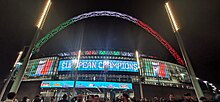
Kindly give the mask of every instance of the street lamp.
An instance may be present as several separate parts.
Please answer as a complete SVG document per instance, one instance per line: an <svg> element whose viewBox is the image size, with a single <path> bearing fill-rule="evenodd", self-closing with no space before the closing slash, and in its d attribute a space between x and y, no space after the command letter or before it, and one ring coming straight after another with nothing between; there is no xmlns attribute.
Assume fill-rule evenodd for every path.
<svg viewBox="0 0 220 102"><path fill-rule="evenodd" d="M37 30L36 31L33 39L32 40L27 53L25 57L24 56L24 60L20 69L16 77L10 90L10 92L15 92L16 94L20 86L22 78L23 78L25 70L26 70L26 65L27 67L28 62L32 55L32 50L34 46L34 45L37 41L41 30L43 26L45 21L51 5L51 3L52 5L51 0L48 0L43 12L39 21L37 25L35 26L37 26Z"/></svg>
<svg viewBox="0 0 220 102"><path fill-rule="evenodd" d="M184 61L186 65L186 67L188 70L190 78L192 82L193 86L195 90L196 95L198 99L198 101L200 97L204 96L204 95L199 84L194 71L191 63L185 48L181 37L178 31L179 31L180 27L178 26L176 22L170 6L168 1L167 3L166 1L165 6L165 8L169 18L171 24L177 40L179 47L183 57Z"/></svg>

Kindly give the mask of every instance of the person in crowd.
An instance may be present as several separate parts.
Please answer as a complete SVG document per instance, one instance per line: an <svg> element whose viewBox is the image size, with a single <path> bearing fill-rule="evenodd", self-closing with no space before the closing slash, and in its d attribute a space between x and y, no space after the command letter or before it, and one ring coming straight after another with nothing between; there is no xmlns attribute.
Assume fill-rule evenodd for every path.
<svg viewBox="0 0 220 102"><path fill-rule="evenodd" d="M40 93L40 97L42 101L43 102L45 102L45 99L43 95L41 94Z"/></svg>
<svg viewBox="0 0 220 102"><path fill-rule="evenodd" d="M3 102L19 102L17 101L19 100L15 99L16 94L14 92L10 92L9 94L8 92L7 99Z"/></svg>
<svg viewBox="0 0 220 102"><path fill-rule="evenodd" d="M192 97L190 93L185 93L184 96L184 98L182 102L196 102L193 97Z"/></svg>
<svg viewBox="0 0 220 102"><path fill-rule="evenodd" d="M53 95L51 98L51 102L55 102L55 97Z"/></svg>
<svg viewBox="0 0 220 102"><path fill-rule="evenodd" d="M98 95L95 95L94 98L94 102L100 102L100 99Z"/></svg>
<svg viewBox="0 0 220 102"><path fill-rule="evenodd" d="M165 97L161 97L160 100L160 102L166 102L166 101Z"/></svg>
<svg viewBox="0 0 220 102"><path fill-rule="evenodd" d="M94 100L94 95L88 95L87 97L87 101L85 102L93 102Z"/></svg>
<svg viewBox="0 0 220 102"><path fill-rule="evenodd" d="M154 96L152 100L152 102L159 102L159 100L157 96Z"/></svg>
<svg viewBox="0 0 220 102"><path fill-rule="evenodd" d="M215 99L214 97L215 101L216 102L220 102L220 94L215 95Z"/></svg>
<svg viewBox="0 0 220 102"><path fill-rule="evenodd" d="M145 102L143 97L142 99L141 97L140 102Z"/></svg>
<svg viewBox="0 0 220 102"><path fill-rule="evenodd" d="M134 102L136 102L136 98L134 96L131 100Z"/></svg>
<svg viewBox="0 0 220 102"><path fill-rule="evenodd" d="M172 94L169 94L169 100L166 102L178 102L175 98L174 94L170 93Z"/></svg>
<svg viewBox="0 0 220 102"><path fill-rule="evenodd" d="M116 102L121 102L122 100L122 96L117 96L116 98Z"/></svg>
<svg viewBox="0 0 220 102"><path fill-rule="evenodd" d="M57 101L59 102L69 102L67 99L67 94L65 94L62 96L62 100Z"/></svg>
<svg viewBox="0 0 220 102"><path fill-rule="evenodd" d="M76 102L77 98L75 95L73 98L72 96L71 102Z"/></svg>
<svg viewBox="0 0 220 102"><path fill-rule="evenodd" d="M149 102L151 101L147 98L142 98L144 99L140 99L140 101L131 101L134 102Z"/></svg>
<svg viewBox="0 0 220 102"><path fill-rule="evenodd" d="M30 102L30 99L26 96L24 97L23 97L21 102Z"/></svg>
<svg viewBox="0 0 220 102"><path fill-rule="evenodd" d="M83 102L83 95L82 94L78 94L76 102Z"/></svg>
<svg viewBox="0 0 220 102"><path fill-rule="evenodd" d="M88 95L87 98L87 100L92 101L94 100L94 95Z"/></svg>
<svg viewBox="0 0 220 102"><path fill-rule="evenodd" d="M147 98L144 98L144 102L149 102L151 101Z"/></svg>
<svg viewBox="0 0 220 102"><path fill-rule="evenodd" d="M33 98L32 102L43 102L43 101L40 97L39 95L36 95L34 99Z"/></svg>
<svg viewBox="0 0 220 102"><path fill-rule="evenodd" d="M200 101L203 102L208 102L206 97L200 97Z"/></svg>
<svg viewBox="0 0 220 102"><path fill-rule="evenodd" d="M104 102L111 102L109 98L105 97L104 100Z"/></svg>
<svg viewBox="0 0 220 102"><path fill-rule="evenodd" d="M129 98L128 94L124 93L123 93L122 97L122 101L125 102L130 102L129 99Z"/></svg>

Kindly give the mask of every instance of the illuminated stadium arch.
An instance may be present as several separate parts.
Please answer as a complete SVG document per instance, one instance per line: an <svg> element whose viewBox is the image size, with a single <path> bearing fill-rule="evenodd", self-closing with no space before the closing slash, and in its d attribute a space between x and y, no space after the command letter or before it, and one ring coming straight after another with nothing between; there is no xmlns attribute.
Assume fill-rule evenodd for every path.
<svg viewBox="0 0 220 102"><path fill-rule="evenodd" d="M165 39L162 38L159 34L146 24L139 20L133 17L126 14L121 13L117 12L109 11L92 11L94 12L85 13L74 17L64 22L54 29L47 34L41 39L36 43L33 49L33 53L36 53L40 48L44 44L50 39L54 36L59 32L70 25L76 22L87 18L101 16L108 16L120 18L127 20L134 23L142 28L148 32L160 42L172 55L177 61L179 64L184 65L184 61L182 59L178 54Z"/></svg>

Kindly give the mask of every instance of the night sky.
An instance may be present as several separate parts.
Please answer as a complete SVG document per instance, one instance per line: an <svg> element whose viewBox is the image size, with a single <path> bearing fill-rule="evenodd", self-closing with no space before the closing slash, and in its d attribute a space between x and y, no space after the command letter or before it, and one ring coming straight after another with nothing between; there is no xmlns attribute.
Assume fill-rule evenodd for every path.
<svg viewBox="0 0 220 102"><path fill-rule="evenodd" d="M113 17L97 17L95 18L91 18L80 21L72 25L60 32L43 46L40 51L36 56L41 56L50 53L55 53L63 51L67 51L78 50L77 47L80 41L82 42L82 49L86 50L93 49L116 50L122 50L131 51L138 50L147 55L155 56L159 59L175 63L177 63L168 51L153 37L150 34L131 22L121 19ZM220 41L220 15L219 0L171 0L173 10L174 9L175 15L181 27L180 34L197 76L215 84L220 84L220 78L219 74L220 70L220 45L219 47ZM58 26L61 23L73 17L87 12L104 10L113 11L124 13L134 17L142 21L151 27L156 31L181 55L180 51L164 7L165 0L58 0L54 0L50 10L41 34L41 37L47 34L51 30ZM10 69L13 65L20 50L25 46L29 45L36 29L36 25L46 2L43 0L0 0L0 32L1 30L0 39L0 74L1 84L3 78L6 78Z"/></svg>

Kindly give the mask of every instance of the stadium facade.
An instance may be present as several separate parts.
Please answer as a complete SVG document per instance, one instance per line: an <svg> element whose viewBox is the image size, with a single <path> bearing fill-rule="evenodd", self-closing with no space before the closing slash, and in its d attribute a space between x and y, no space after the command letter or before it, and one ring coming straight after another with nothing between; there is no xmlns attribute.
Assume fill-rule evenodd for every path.
<svg viewBox="0 0 220 102"><path fill-rule="evenodd" d="M81 93L86 95L91 94L98 94L102 97L114 98L121 94L121 93L125 91L129 93L132 98L136 94L134 91L140 89L136 88L134 90L134 85L138 83L140 76L141 82L145 85L167 87L173 87L183 89L192 89L188 73L185 67L172 63L156 59L151 56L150 57L143 54L140 55L140 70L138 70L138 65L136 60L135 53L131 52L119 51L92 50L91 50L87 51L82 51L78 66L76 69L77 62L77 58L78 52L71 52L61 53L48 57L39 58L30 60L24 75L22 84L19 92L22 96L26 94L27 95L32 92L37 92L34 94L41 94L49 100L50 97L55 96L57 100L61 98L64 93L71 95L71 93L74 83L75 70L77 69L76 94Z"/></svg>
<svg viewBox="0 0 220 102"><path fill-rule="evenodd" d="M188 72L184 66L185 64L181 57L178 54L165 39L149 26L136 18L122 13L110 11L92 11L94 12L85 13L74 17L62 23L58 26L49 32L36 43L33 49L32 54L38 53L42 46L61 31L76 22L89 18L101 16L106 16L120 18L128 21L133 23L138 26L151 35L165 47L170 54L171 54L178 64L176 64L160 60L154 57L146 55L142 53L140 55L140 66L138 66L134 52L123 51L103 50L84 50L80 55L80 59L77 65L78 59L77 61L78 52L65 52L59 53L52 55L47 55L44 57L39 57L29 60L29 62L23 77L21 85L18 92L18 97L20 98L24 96L27 96L31 98L38 94L42 94L48 101L53 95L58 100L66 93L69 97L73 96L72 92L74 84L74 79L77 75L76 88L76 94L81 93L86 95L91 94L98 94L101 98L106 97L112 99L118 96L123 92L129 93L130 97L135 96L138 100L139 96L139 87L136 86L140 81L143 85L144 97L146 96L163 94L164 96L163 90L167 90L166 93L173 92L171 93L183 94L179 92L184 92L188 91L193 92L191 83Z"/></svg>

